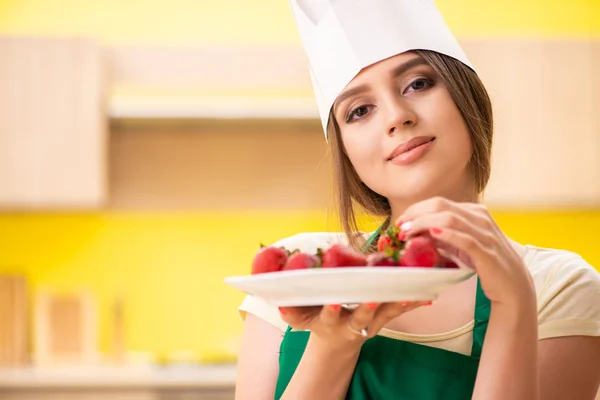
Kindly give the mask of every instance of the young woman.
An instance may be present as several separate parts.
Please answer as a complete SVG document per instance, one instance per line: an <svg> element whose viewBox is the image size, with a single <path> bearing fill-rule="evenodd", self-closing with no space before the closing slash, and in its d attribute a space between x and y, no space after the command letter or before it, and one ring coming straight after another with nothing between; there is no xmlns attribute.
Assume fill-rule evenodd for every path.
<svg viewBox="0 0 600 400"><path fill-rule="evenodd" d="M278 309L249 296L240 307L245 323L239 365L236 399L480 399L594 399L600 383L600 275L576 253L516 243L503 234L479 199L489 178L492 137L492 108L483 84L473 70L450 53L414 46L368 63L338 89L331 104L320 102L335 165L341 219L346 233L305 233L280 240L276 245L310 252L338 241L371 250L378 233L359 233L355 221L355 203L375 215L386 217L386 223L400 226L408 239L417 234L429 234L441 248L458 256L478 273L474 277L447 290L432 304L423 303L363 304L351 312L337 305ZM315 69L317 86L321 90L329 77ZM338 34L330 29L321 31L322 41ZM404 0L418 2L420 8L427 0ZM359 22L364 11L353 16ZM381 0L369 4L387 3Z"/></svg>

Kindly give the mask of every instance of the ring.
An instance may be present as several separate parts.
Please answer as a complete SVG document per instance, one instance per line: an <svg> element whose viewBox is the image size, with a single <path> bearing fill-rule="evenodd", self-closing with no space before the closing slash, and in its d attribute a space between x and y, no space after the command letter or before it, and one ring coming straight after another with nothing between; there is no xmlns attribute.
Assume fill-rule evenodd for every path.
<svg viewBox="0 0 600 400"><path fill-rule="evenodd" d="M350 319L348 319L347 326L350 331L358 335L360 335L364 337L367 337L368 335L368 327L362 328L361 330L357 330L351 326L350 321Z"/></svg>

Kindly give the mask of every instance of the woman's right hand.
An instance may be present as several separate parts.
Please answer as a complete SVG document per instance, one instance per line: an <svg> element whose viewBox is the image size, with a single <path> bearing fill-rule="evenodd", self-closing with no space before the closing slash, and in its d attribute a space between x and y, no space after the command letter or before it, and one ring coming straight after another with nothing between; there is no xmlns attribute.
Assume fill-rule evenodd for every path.
<svg viewBox="0 0 600 400"><path fill-rule="evenodd" d="M399 302L382 304L370 303L362 304L351 311L343 308L339 305L334 305L303 307L280 307L279 309L283 320L296 330L310 330L312 340L317 339L322 342L326 342L333 348L360 348L367 339L376 335L388 322L405 313L424 305L428 305L432 302ZM361 329L366 329L366 337L360 334Z"/></svg>

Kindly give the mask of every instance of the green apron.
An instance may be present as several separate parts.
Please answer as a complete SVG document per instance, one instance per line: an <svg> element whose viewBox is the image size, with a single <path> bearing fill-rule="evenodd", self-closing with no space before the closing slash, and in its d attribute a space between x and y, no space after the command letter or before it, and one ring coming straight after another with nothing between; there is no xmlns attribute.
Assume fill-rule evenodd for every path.
<svg viewBox="0 0 600 400"><path fill-rule="evenodd" d="M444 399L442 400L471 399L490 313L490 300L485 296L478 279L474 317L473 343L470 356L463 354L382 336L376 336L367 340L363 345L346 396L346 400L386 400L390 399L423 400ZM275 392L275 399L279 399L283 394L301 359L310 335L309 331L294 331L288 328L283 338L280 349L279 364L280 369ZM379 233L378 229L366 244L371 244Z"/></svg>

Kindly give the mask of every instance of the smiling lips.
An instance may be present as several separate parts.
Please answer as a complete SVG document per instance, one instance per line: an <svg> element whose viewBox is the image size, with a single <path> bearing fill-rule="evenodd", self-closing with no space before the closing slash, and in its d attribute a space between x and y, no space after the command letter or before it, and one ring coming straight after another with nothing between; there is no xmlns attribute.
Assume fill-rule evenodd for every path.
<svg viewBox="0 0 600 400"><path fill-rule="evenodd" d="M432 147L435 142L435 137L431 136L420 136L411 139L395 148L393 152L388 156L387 160L398 165L407 165L417 160L421 157Z"/></svg>

